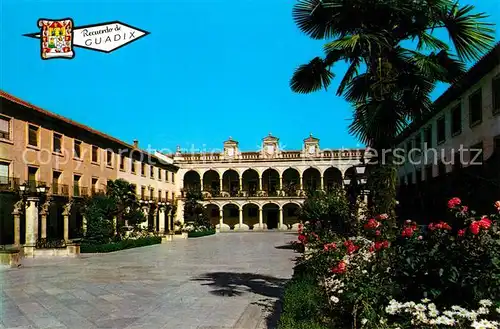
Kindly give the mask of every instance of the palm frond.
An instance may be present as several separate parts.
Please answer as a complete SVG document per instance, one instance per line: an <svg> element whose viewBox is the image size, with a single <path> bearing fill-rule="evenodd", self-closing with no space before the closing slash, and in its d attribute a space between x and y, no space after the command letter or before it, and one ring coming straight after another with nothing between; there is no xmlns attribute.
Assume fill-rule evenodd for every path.
<svg viewBox="0 0 500 329"><path fill-rule="evenodd" d="M357 76L358 76L358 71L361 64L361 60L360 57L356 57L352 59L350 64L342 80L341 81L337 90L337 95L340 96L343 94L345 89L350 82Z"/></svg>
<svg viewBox="0 0 500 329"><path fill-rule="evenodd" d="M419 51L426 49L437 50L444 50L448 51L449 50L449 46L444 42L424 31L424 32L418 35L418 41L416 49Z"/></svg>
<svg viewBox="0 0 500 329"><path fill-rule="evenodd" d="M365 33L363 34L357 34L345 36L339 39L330 42L325 44L324 48L325 52L328 52L336 50L341 50L347 53L366 54L370 54L374 55L380 52L380 49L385 48L389 46L387 39L382 35Z"/></svg>
<svg viewBox="0 0 500 329"><path fill-rule="evenodd" d="M484 22L483 20L489 16L484 13L471 14L475 6L469 5L459 7L458 2L442 10L439 16L439 19L445 27L454 45L458 55L461 59L470 61L477 60L486 52L490 49L494 41L494 29L491 28L494 24Z"/></svg>
<svg viewBox="0 0 500 329"><path fill-rule="evenodd" d="M326 6L323 0L299 0L294 6L292 12L292 16L296 24L302 32L314 39L319 39L330 38L334 36L334 33L332 27L332 21L334 13L332 6Z"/></svg>
<svg viewBox="0 0 500 329"><path fill-rule="evenodd" d="M310 63L299 66L295 71L291 79L290 84L292 91L299 93L310 93L319 90L323 88L327 89L334 77L334 75L325 64L324 60L316 56Z"/></svg>

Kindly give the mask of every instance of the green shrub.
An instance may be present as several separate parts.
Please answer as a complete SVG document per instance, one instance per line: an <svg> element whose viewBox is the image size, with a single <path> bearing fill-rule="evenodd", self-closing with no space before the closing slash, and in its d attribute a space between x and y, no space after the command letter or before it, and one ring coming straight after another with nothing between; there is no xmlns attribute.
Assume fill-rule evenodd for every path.
<svg viewBox="0 0 500 329"><path fill-rule="evenodd" d="M141 247L161 243L161 237L143 237L145 238L131 239L127 239L112 243L98 244L83 243L80 247L80 253L104 253L133 248Z"/></svg>
<svg viewBox="0 0 500 329"><path fill-rule="evenodd" d="M213 235L217 232L216 231L215 229L207 229L209 230L201 231L194 231L188 232L188 237L190 238L194 238L206 236Z"/></svg>
<svg viewBox="0 0 500 329"><path fill-rule="evenodd" d="M316 319L323 312L325 304L325 297L321 289L313 277L306 275L300 275L302 276L296 277L286 284L283 302L283 314L291 318L295 321L308 321L312 319Z"/></svg>
<svg viewBox="0 0 500 329"><path fill-rule="evenodd" d="M287 315L283 315L280 319L278 327L280 329L328 329L328 327L314 321L315 320L302 321L298 321L294 320L294 318Z"/></svg>

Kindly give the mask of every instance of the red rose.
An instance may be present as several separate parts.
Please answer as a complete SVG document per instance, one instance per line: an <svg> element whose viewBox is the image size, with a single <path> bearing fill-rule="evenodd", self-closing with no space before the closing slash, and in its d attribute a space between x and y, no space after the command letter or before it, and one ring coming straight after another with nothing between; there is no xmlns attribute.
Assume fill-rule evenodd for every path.
<svg viewBox="0 0 500 329"><path fill-rule="evenodd" d="M298 239L301 243L306 244L307 242L307 237L305 235L301 234L298 237Z"/></svg>
<svg viewBox="0 0 500 329"><path fill-rule="evenodd" d="M373 219L369 219L367 223L364 226L365 229L374 229L380 226L380 223L374 219L372 218Z"/></svg>
<svg viewBox="0 0 500 329"><path fill-rule="evenodd" d="M383 242L383 246L384 248L388 248L389 246L389 240L388 242L387 240Z"/></svg>
<svg viewBox="0 0 500 329"><path fill-rule="evenodd" d="M466 206L462 206L462 210L461 211L462 213L466 213L468 211L468 207Z"/></svg>
<svg viewBox="0 0 500 329"><path fill-rule="evenodd" d="M491 226L491 220L486 217L483 217L479 222L479 226L484 229L489 229Z"/></svg>
<svg viewBox="0 0 500 329"><path fill-rule="evenodd" d="M338 273L340 274L345 273L346 269L346 263L344 261L340 261L335 267L331 269L331 272L334 273Z"/></svg>
<svg viewBox="0 0 500 329"><path fill-rule="evenodd" d="M463 237L465 235L466 231L466 229L462 229L458 231L458 236Z"/></svg>
<svg viewBox="0 0 500 329"><path fill-rule="evenodd" d="M457 197L455 197L451 199L448 202L448 208L452 209L461 204L461 200Z"/></svg>
<svg viewBox="0 0 500 329"><path fill-rule="evenodd" d="M476 235L479 234L480 228L480 227L479 223L475 221L476 222L471 223L470 227L469 228L472 234Z"/></svg>
<svg viewBox="0 0 500 329"><path fill-rule="evenodd" d="M436 229L435 224L434 223L430 223L428 226L428 229L432 231Z"/></svg>
<svg viewBox="0 0 500 329"><path fill-rule="evenodd" d="M375 247L374 246L370 246L369 251L370 252L374 252L375 251Z"/></svg>
<svg viewBox="0 0 500 329"><path fill-rule="evenodd" d="M381 231L379 230L378 229L375 233L376 236L380 236L381 235Z"/></svg>
<svg viewBox="0 0 500 329"><path fill-rule="evenodd" d="M411 237L413 235L414 231L414 229L410 227L408 227L403 230L402 235L404 237Z"/></svg>

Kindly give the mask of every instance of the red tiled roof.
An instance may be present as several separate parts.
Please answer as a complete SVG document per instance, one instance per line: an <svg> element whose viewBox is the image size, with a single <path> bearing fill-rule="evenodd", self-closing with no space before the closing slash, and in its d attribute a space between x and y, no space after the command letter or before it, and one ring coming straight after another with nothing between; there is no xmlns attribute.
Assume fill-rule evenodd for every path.
<svg viewBox="0 0 500 329"><path fill-rule="evenodd" d="M127 148L134 149L134 146L130 144L124 142L111 136L96 130L67 118L57 114L41 108L23 100L8 93L0 89L0 97L6 99L10 101L18 104L26 108L31 109L39 113L52 118L58 120L62 121L68 124L84 130L96 135ZM135 149L144 154L153 158L158 159L157 157L145 151L139 149Z"/></svg>

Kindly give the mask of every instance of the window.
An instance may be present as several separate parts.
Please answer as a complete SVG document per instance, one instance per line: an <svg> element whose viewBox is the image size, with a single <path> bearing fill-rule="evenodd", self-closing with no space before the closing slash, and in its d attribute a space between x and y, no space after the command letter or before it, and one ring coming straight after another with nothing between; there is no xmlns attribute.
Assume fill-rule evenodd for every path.
<svg viewBox="0 0 500 329"><path fill-rule="evenodd" d="M28 181L31 182L35 182L37 181L37 177L38 169L37 167L28 167Z"/></svg>
<svg viewBox="0 0 500 329"><path fill-rule="evenodd" d="M167 171L165 171L165 179L167 183L169 180L169 172Z"/></svg>
<svg viewBox="0 0 500 329"><path fill-rule="evenodd" d="M479 89L470 96L469 97L469 123L470 127L472 127L478 124L482 121L482 94L481 89Z"/></svg>
<svg viewBox="0 0 500 329"><path fill-rule="evenodd" d="M0 185L5 185L9 183L9 163L4 162L0 162Z"/></svg>
<svg viewBox="0 0 500 329"><path fill-rule="evenodd" d="M493 105L492 112L494 115L500 113L500 76L498 76L493 79L492 84L492 103Z"/></svg>
<svg viewBox="0 0 500 329"><path fill-rule="evenodd" d="M161 201L162 197L162 191L160 190L158 190L158 200Z"/></svg>
<svg viewBox="0 0 500 329"><path fill-rule="evenodd" d="M145 163L142 162L141 165L141 174L142 176L146 176L146 167Z"/></svg>
<svg viewBox="0 0 500 329"><path fill-rule="evenodd" d="M153 199L155 195L155 191L154 188L150 188L150 198Z"/></svg>
<svg viewBox="0 0 500 329"><path fill-rule="evenodd" d="M28 128L28 143L29 145L38 147L39 128L39 127L31 125L29 125Z"/></svg>
<svg viewBox="0 0 500 329"><path fill-rule="evenodd" d="M5 117L0 115L0 138L3 139L10 139L10 118Z"/></svg>
<svg viewBox="0 0 500 329"><path fill-rule="evenodd" d="M172 173L172 183L176 182L175 181L175 173Z"/></svg>
<svg viewBox="0 0 500 329"><path fill-rule="evenodd" d="M62 153L62 135L55 133L53 133L53 152L58 153Z"/></svg>
<svg viewBox="0 0 500 329"><path fill-rule="evenodd" d="M99 148L98 147L93 145L92 148L92 162L97 163L98 161Z"/></svg>
<svg viewBox="0 0 500 329"><path fill-rule="evenodd" d="M80 182L81 176L79 175L74 175L73 180L73 195L76 196L80 196Z"/></svg>
<svg viewBox="0 0 500 329"><path fill-rule="evenodd" d="M135 174L136 172L136 165L134 160L132 158L131 161L131 173Z"/></svg>
<svg viewBox="0 0 500 329"><path fill-rule="evenodd" d="M456 105L451 111L452 120L451 121L451 130L452 136L455 136L460 134L462 130L462 119L461 104Z"/></svg>
<svg viewBox="0 0 500 329"><path fill-rule="evenodd" d="M482 165L483 163L483 144L482 142L471 146L471 147L469 151L469 165Z"/></svg>
<svg viewBox="0 0 500 329"><path fill-rule="evenodd" d="M437 120L437 126L436 124L437 132L437 143L440 144L445 142L446 138L446 132L445 117L443 116Z"/></svg>
<svg viewBox="0 0 500 329"><path fill-rule="evenodd" d="M424 143L428 144L426 146L427 148L431 148L432 146L432 125L429 125L424 131L424 139L425 137Z"/></svg>
<svg viewBox="0 0 500 329"><path fill-rule="evenodd" d="M430 165L425 168L425 180L427 180L427 181L432 179L433 175L433 167L434 166Z"/></svg>
<svg viewBox="0 0 500 329"><path fill-rule="evenodd" d="M57 171L53 171L52 180L52 193L55 195L61 195L60 187L59 183L60 185L61 172Z"/></svg>
<svg viewBox="0 0 500 329"><path fill-rule="evenodd" d="M162 169L159 168L158 171L158 180L161 181L162 179Z"/></svg>
<svg viewBox="0 0 500 329"><path fill-rule="evenodd" d="M92 194L96 194L98 191L98 178L92 178L91 181L91 192Z"/></svg>
<svg viewBox="0 0 500 329"><path fill-rule="evenodd" d="M154 175L155 177L154 173L155 169L152 165L150 168L150 178L153 179L154 179Z"/></svg>
<svg viewBox="0 0 500 329"><path fill-rule="evenodd" d="M166 191L166 199L169 200L170 194L170 192L168 191Z"/></svg>
<svg viewBox="0 0 500 329"><path fill-rule="evenodd" d="M125 169L125 159L124 155L120 155L120 170L124 171Z"/></svg>
<svg viewBox="0 0 500 329"><path fill-rule="evenodd" d="M80 141L74 140L74 157L78 159L81 159L81 146L82 142Z"/></svg>
<svg viewBox="0 0 500 329"><path fill-rule="evenodd" d="M145 199L145 188L146 190L145 186L141 186L141 196L140 194L141 199Z"/></svg>
<svg viewBox="0 0 500 329"><path fill-rule="evenodd" d="M107 166L108 166L112 167L113 163L113 152L111 150L107 150Z"/></svg>

